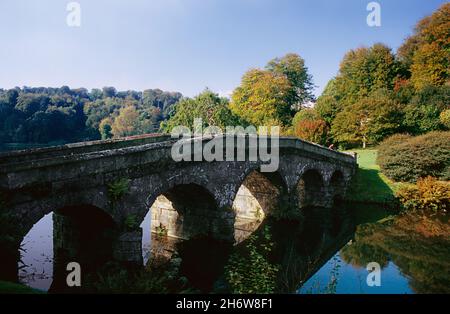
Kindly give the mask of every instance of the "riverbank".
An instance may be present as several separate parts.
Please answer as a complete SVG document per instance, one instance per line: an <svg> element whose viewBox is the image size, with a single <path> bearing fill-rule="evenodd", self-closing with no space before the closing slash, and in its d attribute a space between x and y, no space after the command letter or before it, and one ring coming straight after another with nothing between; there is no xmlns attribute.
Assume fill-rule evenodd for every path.
<svg viewBox="0 0 450 314"><path fill-rule="evenodd" d="M26 286L21 284L15 283L10 282L0 281L0 294L45 294L45 292L35 289Z"/></svg>
<svg viewBox="0 0 450 314"><path fill-rule="evenodd" d="M363 150L352 150L357 153L357 160L359 167L353 179L347 195L347 201L361 203L359 202L387 205L394 202L396 190L400 187L401 183L394 182L389 179L383 174L381 172L379 167L376 162L378 150L376 149L367 149Z"/></svg>

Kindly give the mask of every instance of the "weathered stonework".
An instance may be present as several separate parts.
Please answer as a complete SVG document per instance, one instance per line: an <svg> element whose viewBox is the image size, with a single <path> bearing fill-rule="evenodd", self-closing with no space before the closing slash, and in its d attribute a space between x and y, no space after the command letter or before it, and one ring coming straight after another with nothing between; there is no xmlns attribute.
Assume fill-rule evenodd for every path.
<svg viewBox="0 0 450 314"><path fill-rule="evenodd" d="M88 205L102 210L110 216L117 226L117 237L115 256L120 259L140 261L141 230L130 230L126 225L127 217L136 217L137 222L142 222L150 207L163 206L152 214L154 219L153 229L165 223L169 236L185 238L205 233L221 239L235 240L234 227L236 216L242 218L255 216L260 206L264 215L270 214L271 208L281 201L295 202L299 210L306 205L331 206L334 197L339 196L343 197L347 186L356 168L356 159L350 155L333 151L323 147L293 138L281 138L279 142L279 167L277 173L258 173L262 161L186 162L175 162L170 155L174 141L165 136L142 136L136 138L75 144L58 147L0 154L0 191L7 196L7 211L19 219L23 237L45 214L66 207ZM128 191L115 200L108 194L108 185L124 178L129 180ZM168 199L172 208L165 208L157 199L162 195ZM212 139L207 137L196 140L205 145Z"/></svg>

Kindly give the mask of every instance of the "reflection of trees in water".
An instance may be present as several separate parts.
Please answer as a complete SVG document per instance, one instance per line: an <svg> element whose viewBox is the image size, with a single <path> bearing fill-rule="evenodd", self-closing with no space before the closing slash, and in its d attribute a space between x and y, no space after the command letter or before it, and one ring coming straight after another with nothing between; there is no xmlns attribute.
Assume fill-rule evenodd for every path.
<svg viewBox="0 0 450 314"><path fill-rule="evenodd" d="M450 227L447 217L414 216L410 214L397 217L392 220L381 223L366 224L358 227L355 236L355 242L341 250L341 257L346 262L359 267L365 267L368 262L376 261L384 268L391 259L409 279L410 286L417 293L450 293Z"/></svg>
<svg viewBox="0 0 450 314"><path fill-rule="evenodd" d="M188 240L173 245L172 241L164 241L164 238L152 240L152 259L161 262L176 258L181 258L180 275L186 277L194 288L204 292L269 293L290 293L295 292L300 284L304 282L326 263L348 241L354 229L349 217L345 215L340 216L336 213L344 213L335 209L313 208L304 208L305 221L266 219L249 237L232 248L227 244L207 237ZM338 266L334 278L329 287L331 292L337 284ZM330 210L334 210L334 215L330 214Z"/></svg>

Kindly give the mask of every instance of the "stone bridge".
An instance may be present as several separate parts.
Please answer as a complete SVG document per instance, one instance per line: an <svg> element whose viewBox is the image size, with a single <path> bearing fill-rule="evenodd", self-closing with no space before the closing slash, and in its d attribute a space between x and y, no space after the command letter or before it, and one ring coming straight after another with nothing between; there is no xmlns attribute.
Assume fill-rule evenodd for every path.
<svg viewBox="0 0 450 314"><path fill-rule="evenodd" d="M115 140L79 143L56 147L0 154L0 182L1 206L14 219L21 238L45 215L52 212L74 217L80 226L88 222L92 228L80 229L80 233L106 225L114 226L114 239L113 254L116 259L127 261L142 262L141 252L142 232L140 225L151 208L152 212L152 231L169 236L186 239L201 234L207 234L220 239L239 241L236 231L237 222L252 219L260 220L268 215L288 216L292 214L301 216L302 208L309 206L331 207L336 199L343 198L348 184L356 168L356 157L293 138L280 138L277 143L279 151L279 166L277 172L260 172L260 166L265 163L261 160L225 161L174 161L170 152L176 141L165 135L148 135ZM192 144L208 145L216 137L191 138ZM252 148L249 136L245 137L246 151ZM99 221L108 221L104 225ZM58 225L65 225L59 220Z"/></svg>

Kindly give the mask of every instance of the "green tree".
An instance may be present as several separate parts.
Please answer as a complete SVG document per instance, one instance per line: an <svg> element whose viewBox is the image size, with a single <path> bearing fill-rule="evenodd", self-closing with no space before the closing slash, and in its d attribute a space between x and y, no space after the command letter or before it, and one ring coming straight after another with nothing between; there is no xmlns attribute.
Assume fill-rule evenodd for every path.
<svg viewBox="0 0 450 314"><path fill-rule="evenodd" d="M337 141L349 144L362 144L364 149L368 143L377 143L386 137L395 133L400 130L401 125L400 123L402 114L398 103L391 99L387 95L379 94L374 94L369 97L364 98L346 109L337 115L332 125L332 134Z"/></svg>
<svg viewBox="0 0 450 314"><path fill-rule="evenodd" d="M175 110L173 116L167 121L161 124L161 131L170 132L175 126L185 126L193 130L194 126L194 119L202 119L202 127L215 126L222 128L224 130L226 126L230 126L238 124L238 120L236 116L234 116L228 107L229 99L217 96L219 95L207 89L205 91L193 98L184 98L175 105Z"/></svg>
<svg viewBox="0 0 450 314"><path fill-rule="evenodd" d="M106 118L102 120L99 126L99 130L101 135L102 140L104 140L109 139L113 137L112 128L113 120L112 122L111 118Z"/></svg>
<svg viewBox="0 0 450 314"><path fill-rule="evenodd" d="M291 91L291 85L286 76L258 69L253 69L245 73L240 86L236 88L232 95L232 100L230 106L232 112L250 124L257 126L264 125L270 125L289 126L291 122L291 105L288 100L288 95Z"/></svg>
<svg viewBox="0 0 450 314"><path fill-rule="evenodd" d="M301 108L302 104L315 99L312 92L314 87L311 74L309 74L308 69L305 65L305 61L298 54L290 53L281 58L275 58L268 63L266 67L267 70L279 75L285 75L290 82L291 88L287 96L287 101L293 109L297 110Z"/></svg>

